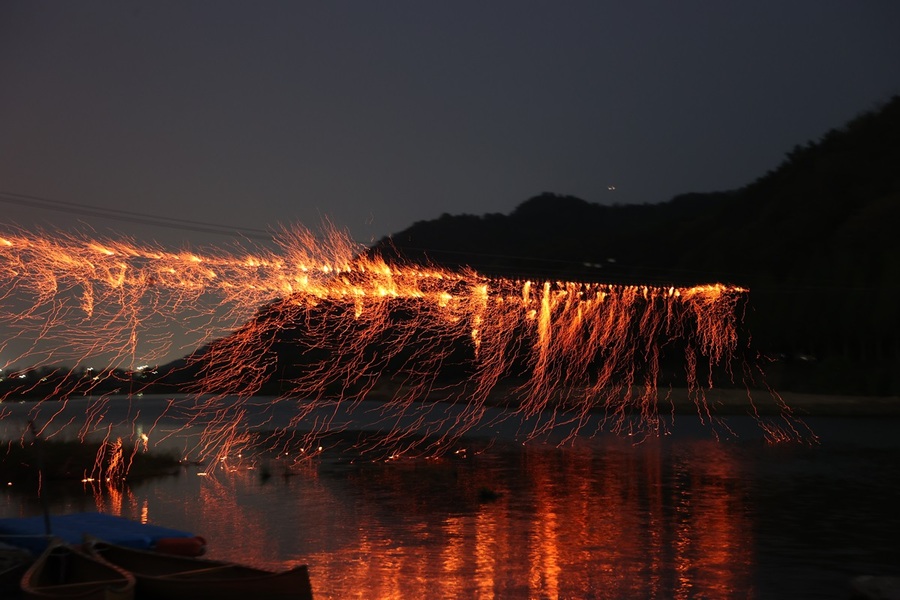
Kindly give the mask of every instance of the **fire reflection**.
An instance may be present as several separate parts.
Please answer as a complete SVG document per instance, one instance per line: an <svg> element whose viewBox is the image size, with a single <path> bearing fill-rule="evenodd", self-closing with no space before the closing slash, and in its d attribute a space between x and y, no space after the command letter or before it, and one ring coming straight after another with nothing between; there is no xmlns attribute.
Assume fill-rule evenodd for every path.
<svg viewBox="0 0 900 600"><path fill-rule="evenodd" d="M754 538L745 506L746 492L734 446L693 441L672 445L663 440L632 446L618 440L580 443L570 448L527 447L508 452L494 448L490 453L469 458L371 463L260 478L259 469L219 470L207 477L188 475L112 503L128 516L196 531L208 539L210 556L275 568L308 563L317 598L633 598L637 597L710 598L754 597ZM176 486L168 494L162 485Z"/></svg>
<svg viewBox="0 0 900 600"><path fill-rule="evenodd" d="M752 594L739 572L732 567L736 564L748 565L752 560L749 522L742 503L736 493L738 487L737 470L728 453L714 444L696 444L685 450L687 456L679 465L683 475L690 480L686 487L691 492L680 494L675 503L677 518L675 544L676 554L675 559L679 574L675 598L695 598L697 585L703 584L705 597L732 597L737 590ZM704 468L687 471L685 464L701 464Z"/></svg>

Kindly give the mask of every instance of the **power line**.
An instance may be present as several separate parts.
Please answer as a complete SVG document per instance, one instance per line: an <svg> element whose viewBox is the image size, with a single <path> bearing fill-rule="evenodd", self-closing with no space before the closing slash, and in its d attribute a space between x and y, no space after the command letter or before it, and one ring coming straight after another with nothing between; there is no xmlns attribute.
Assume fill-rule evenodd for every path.
<svg viewBox="0 0 900 600"><path fill-rule="evenodd" d="M44 197L0 191L0 202L4 203L89 217L100 218L145 225L219 235L233 235L238 234L245 237L266 240L272 240L272 233L261 229L228 225L223 224L170 217L120 209L106 208L93 205L57 200Z"/></svg>

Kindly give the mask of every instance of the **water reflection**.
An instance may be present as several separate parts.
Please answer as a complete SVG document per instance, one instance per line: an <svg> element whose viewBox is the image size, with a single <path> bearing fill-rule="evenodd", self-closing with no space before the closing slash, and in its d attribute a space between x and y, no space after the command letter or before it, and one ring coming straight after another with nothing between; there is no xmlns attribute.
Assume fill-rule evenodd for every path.
<svg viewBox="0 0 900 600"><path fill-rule="evenodd" d="M674 435L633 445L630 438L580 438L569 448L514 444L509 435L483 453L475 448L437 460L374 462L327 451L300 470L290 470L278 460L207 467L210 476L201 477L197 466L176 475L118 489L94 481L73 493L45 483L43 490L53 513L98 511L202 534L209 542L210 556L275 568L309 563L317 598L769 598L847 598L847 582L857 574L898 575L900 525L895 508L900 492L900 451L895 420L822 420L814 426L823 441L821 446L767 445L758 440L715 442L688 430L682 418ZM33 516L42 513L35 491L4 487L0 493L0 516Z"/></svg>
<svg viewBox="0 0 900 600"><path fill-rule="evenodd" d="M754 543L741 464L730 445L697 440L672 446L656 440L635 446L622 439L584 441L565 449L540 446L499 448L466 458L380 463L329 460L290 475L277 463L233 470L220 469L203 478L195 470L123 490L107 490L96 495L96 510L197 532L208 538L211 556L275 568L309 563L317 598L632 598L636 597L711 598L753 597Z"/></svg>

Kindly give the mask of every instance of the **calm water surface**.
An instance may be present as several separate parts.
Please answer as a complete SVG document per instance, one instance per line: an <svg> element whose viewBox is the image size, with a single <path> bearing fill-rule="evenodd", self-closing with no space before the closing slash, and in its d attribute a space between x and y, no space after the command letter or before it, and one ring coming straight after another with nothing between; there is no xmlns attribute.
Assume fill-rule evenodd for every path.
<svg viewBox="0 0 900 600"><path fill-rule="evenodd" d="M99 511L202 534L209 542L209 556L274 568L308 563L316 598L849 598L849 579L860 574L900 575L900 522L896 515L900 489L900 444L896 420L809 419L821 444L767 444L754 434L716 441L708 430L682 418L670 435L637 443L633 438L604 435L580 438L562 448L543 443L521 444L504 435L491 444L477 439L441 459L377 461L329 451L293 471L270 457L232 463L232 469L187 467L177 476L154 479L120 490L50 495L52 512ZM7 488L0 497L0 516L37 515L41 510L34 493ZM734 418L733 427L753 432L752 421ZM8 436L17 416L8 412L3 422Z"/></svg>

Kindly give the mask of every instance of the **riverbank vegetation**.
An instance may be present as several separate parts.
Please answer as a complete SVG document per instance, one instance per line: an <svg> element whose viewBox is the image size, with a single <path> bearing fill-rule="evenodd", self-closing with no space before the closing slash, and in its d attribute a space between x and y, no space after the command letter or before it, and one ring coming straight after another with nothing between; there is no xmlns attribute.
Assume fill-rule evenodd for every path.
<svg viewBox="0 0 900 600"><path fill-rule="evenodd" d="M28 442L18 439L3 442L0 448L0 481L3 485L55 481L79 482L86 483L97 481L135 481L144 478L177 473L182 464L174 454L147 452L140 448L123 446L121 441L92 442L76 440L41 440Z"/></svg>

